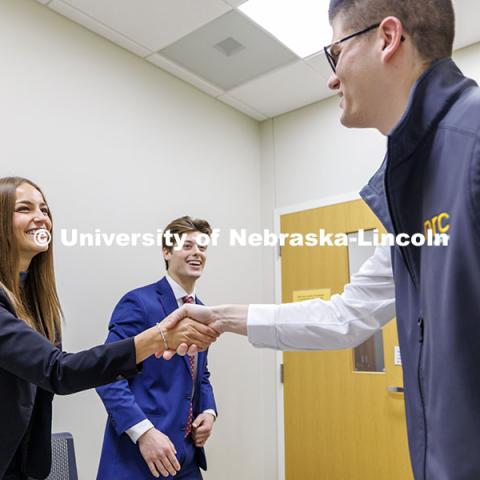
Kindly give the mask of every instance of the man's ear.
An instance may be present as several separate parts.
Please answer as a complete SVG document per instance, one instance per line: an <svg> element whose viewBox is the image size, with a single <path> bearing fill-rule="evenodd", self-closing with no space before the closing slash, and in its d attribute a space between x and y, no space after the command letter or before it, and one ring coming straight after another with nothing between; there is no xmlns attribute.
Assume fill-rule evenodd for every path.
<svg viewBox="0 0 480 480"><path fill-rule="evenodd" d="M169 261L171 257L172 253L166 248L164 248L162 249L163 255L164 260Z"/></svg>
<svg viewBox="0 0 480 480"><path fill-rule="evenodd" d="M403 35L404 31L401 21L396 17L391 16L385 18L382 22L379 28L379 34L381 35L383 43L382 52L382 60L386 63L392 59L399 49L404 39Z"/></svg>

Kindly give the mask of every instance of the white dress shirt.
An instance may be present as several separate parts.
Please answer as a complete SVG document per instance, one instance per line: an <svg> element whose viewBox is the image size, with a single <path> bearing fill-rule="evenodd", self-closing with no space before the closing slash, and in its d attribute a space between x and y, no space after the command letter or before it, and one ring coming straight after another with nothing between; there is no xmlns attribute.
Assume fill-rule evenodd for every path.
<svg viewBox="0 0 480 480"><path fill-rule="evenodd" d="M363 264L358 273L352 276L350 283L345 286L344 292L340 295L334 295L329 301L315 300L279 305L251 305L248 311L247 328L249 341L255 346L287 351L336 349L353 348L361 344L395 316L395 294L393 274L391 264L390 247L379 246L372 257Z"/></svg>
<svg viewBox="0 0 480 480"><path fill-rule="evenodd" d="M136 443L140 437L154 426L150 420L145 419L125 431L132 441L132 442ZM181 286L167 274L165 278L171 287L179 307L183 306L183 298L187 296L192 296L195 300L195 290L190 294L185 291L182 286ZM209 413L216 419L216 412L212 409L208 409L203 412L205 413ZM196 376L196 368L198 355L195 355L194 366L195 364L194 371ZM195 384L193 387L192 398L195 391Z"/></svg>

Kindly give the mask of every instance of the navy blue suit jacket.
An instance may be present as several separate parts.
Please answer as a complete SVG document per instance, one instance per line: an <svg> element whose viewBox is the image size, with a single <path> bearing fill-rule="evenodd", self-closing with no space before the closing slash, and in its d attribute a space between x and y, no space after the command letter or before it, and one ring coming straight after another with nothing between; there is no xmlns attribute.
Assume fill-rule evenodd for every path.
<svg viewBox="0 0 480 480"><path fill-rule="evenodd" d="M121 376L128 377L136 373L134 340L129 339L107 346L103 345L77 354L64 353L18 318L4 291L0 289L0 479L4 477L5 473L15 454L19 455L21 471L26 474L40 480L48 476L51 466L51 445L52 401L54 394L69 394L115 380Z"/></svg>
<svg viewBox="0 0 480 480"><path fill-rule="evenodd" d="M138 448L125 433L129 428L146 419L150 420L156 428L169 437L175 446L180 463L184 454L184 435L192 392L192 378L187 357L175 356L170 362L152 357L143 362L142 374L131 380L124 380L97 389L108 413L108 417L97 480L130 480L152 478L151 474ZM156 324L178 308L177 301L167 280L163 278L158 282L129 292L120 301L113 313L109 328L107 343L116 341L136 334ZM197 372L193 402L193 412L194 418L206 409L216 409L212 387L209 380L210 375L207 366L207 352L200 352L198 356ZM206 470L206 461L203 447L196 450L198 466Z"/></svg>

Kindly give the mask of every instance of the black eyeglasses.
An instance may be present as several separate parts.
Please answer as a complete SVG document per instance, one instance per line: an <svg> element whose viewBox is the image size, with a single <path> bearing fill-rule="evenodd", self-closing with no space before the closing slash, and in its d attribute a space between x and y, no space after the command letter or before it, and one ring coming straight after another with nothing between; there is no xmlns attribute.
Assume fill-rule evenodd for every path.
<svg viewBox="0 0 480 480"><path fill-rule="evenodd" d="M342 43L355 37L361 35L379 27L382 23L377 23L366 28L362 30L349 35L323 48L327 59L334 73L336 73L336 68L338 60L340 53L339 51L335 52L335 47ZM402 43L406 38L402 35L401 39Z"/></svg>

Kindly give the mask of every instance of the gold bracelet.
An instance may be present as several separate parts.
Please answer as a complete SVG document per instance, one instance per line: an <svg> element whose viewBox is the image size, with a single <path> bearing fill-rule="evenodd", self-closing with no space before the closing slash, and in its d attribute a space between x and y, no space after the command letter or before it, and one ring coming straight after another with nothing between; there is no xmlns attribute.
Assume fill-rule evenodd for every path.
<svg viewBox="0 0 480 480"><path fill-rule="evenodd" d="M156 324L157 326L163 341L164 345L165 351L169 350L166 336L166 332L161 328L161 324L159 323Z"/></svg>

